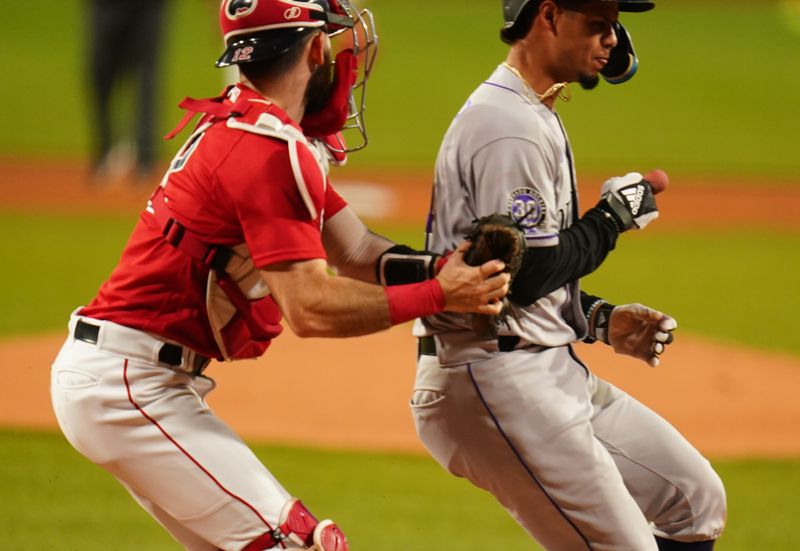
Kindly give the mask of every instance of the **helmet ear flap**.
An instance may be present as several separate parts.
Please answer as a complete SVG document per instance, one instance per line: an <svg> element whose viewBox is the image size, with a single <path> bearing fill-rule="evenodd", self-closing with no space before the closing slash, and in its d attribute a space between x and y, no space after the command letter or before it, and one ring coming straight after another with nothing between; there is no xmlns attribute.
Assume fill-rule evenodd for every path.
<svg viewBox="0 0 800 551"><path fill-rule="evenodd" d="M617 36L617 45L611 50L608 62L600 72L604 79L611 84L621 84L631 79L635 74L638 68L638 59L635 53L630 35L622 24L618 21L614 23L614 30Z"/></svg>

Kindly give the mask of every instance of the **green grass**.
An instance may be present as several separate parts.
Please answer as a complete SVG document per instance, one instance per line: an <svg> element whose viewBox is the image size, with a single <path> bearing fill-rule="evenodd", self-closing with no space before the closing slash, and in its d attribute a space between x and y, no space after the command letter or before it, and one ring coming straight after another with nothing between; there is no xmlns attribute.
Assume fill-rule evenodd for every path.
<svg viewBox="0 0 800 551"><path fill-rule="evenodd" d="M584 279L584 289L618 303L636 301L661 309L678 319L681 330L722 340L800 355L800 342L796 337L796 312L800 311L800 294L792 292L800 265L800 235L774 232L751 232L733 237L728 233L643 233L629 232L622 237L618 247L599 271ZM0 338L57 329L65 326L70 311L90 300L114 267L136 219L135 215L105 216L24 214L0 211L0 248L18 260L17 268L0 271L0 286L11 291L0 296ZM418 228L375 224L375 230L401 242L421 247L422 235Z"/></svg>
<svg viewBox="0 0 800 551"><path fill-rule="evenodd" d="M481 551L488 549L537 549L489 495L449 475L429 458L405 455L323 451L269 445L253 447L259 457L291 492L301 497L318 515L331 516L343 527L354 548L381 551L405 551L425 549L433 545L442 550ZM0 506L0 532L3 536L3 548L27 551L48 549L101 550L169 550L179 548L128 496L112 477L77 454L60 435L0 430L0 485L4 489ZM800 503L792 489L800 488L800 461L714 461L726 485L729 503L729 528L717 548L722 551L785 550L797 548L796 519L800 513Z"/></svg>
<svg viewBox="0 0 800 551"><path fill-rule="evenodd" d="M757 231L732 232L626 233L601 269L581 281L584 289L616 303L641 302L668 313L677 319L681 330L701 334L725 341L734 341L752 346L800 354L800 342L796 337L797 329L796 312L800 311L800 295L794 291L796 275L800 267L800 234Z"/></svg>
<svg viewBox="0 0 800 551"><path fill-rule="evenodd" d="M18 335L66 327L70 312L78 306L87 304L95 295L100 284L107 278L117 261L136 220L135 216L90 216L39 214L23 214L15 212L0 212L0 249L8 260L0 274L0 285L5 291L0 297L0 336Z"/></svg>
<svg viewBox="0 0 800 551"><path fill-rule="evenodd" d="M794 107L800 72L790 69L800 40L798 11L782 10L780 2L726 2L722 10L718 2L661 2L652 14L627 14L622 18L631 31L640 57L640 74L623 86L602 85L595 91L586 94L573 85L574 99L559 108L567 123L581 169L616 173L631 168L661 166L674 173L720 173L739 176L800 175L800 156L795 154L795 130L800 123L800 112ZM371 145L353 161L362 167L431 167L442 134L467 96L504 56L505 46L496 38L502 15L497 0L455 1L405 0L370 0L381 37L381 49L369 90L368 115ZM0 135L0 152L35 157L45 155L81 157L89 144L87 119L84 3L77 0L42 3L7 2L4 6L4 31L0 36L6 74L19 77L16 83L0 89L4 131ZM224 75L212 66L221 49L213 2L178 0L170 7L169 31L164 46L163 87L159 127L165 133L182 115L175 105L186 95L201 97L215 94L222 88ZM167 159L177 145L164 143L160 152Z"/></svg>
<svg viewBox="0 0 800 551"><path fill-rule="evenodd" d="M414 456L320 451L272 446L256 446L255 451L286 488L300 497L319 515L332 516L345 530L354 548L393 551L407 551L424 547L431 541L453 542L445 549L485 550L500 542L511 548L529 548L522 532L488 495L448 475L428 458ZM0 431L0 478L4 499L0 501L0 532L4 537L2 548L15 550L70 549L84 551L112 549L120 550L166 550L178 547L131 499L112 477L77 454L60 435L9 431Z"/></svg>
<svg viewBox="0 0 800 551"><path fill-rule="evenodd" d="M701 172L737 176L781 173L796 176L800 173L800 158L792 152L791 137L800 121L800 110L789 108L800 84L800 73L787 69L787 63L800 46L800 34L790 26L787 13L779 8L780 2L712 2L677 2L673 0L658 3L655 12L641 16L630 14L621 18L632 34L640 60L639 74L622 86L602 86L591 93L578 93L571 103L561 109L572 137L579 168L605 168L609 165L641 167L662 166L675 173L694 174ZM738 34L746 27L746 36ZM793 16L800 21L800 11Z"/></svg>
<svg viewBox="0 0 800 551"><path fill-rule="evenodd" d="M746 550L750 551L763 550L787 551L800 548L800 537L796 528L796 520L800 504L795 493L800 486L800 460L740 460L714 462L714 466L725 483L729 508L728 527L717 549L721 551Z"/></svg>

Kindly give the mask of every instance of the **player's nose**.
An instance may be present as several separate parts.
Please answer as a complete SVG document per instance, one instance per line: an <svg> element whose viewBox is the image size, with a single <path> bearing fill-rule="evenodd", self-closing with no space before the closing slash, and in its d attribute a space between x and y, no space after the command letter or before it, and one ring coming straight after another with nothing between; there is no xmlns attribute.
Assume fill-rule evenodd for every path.
<svg viewBox="0 0 800 551"><path fill-rule="evenodd" d="M616 24L612 23L607 27L607 29L603 36L603 46L610 50L617 46L618 42L618 38L615 30Z"/></svg>

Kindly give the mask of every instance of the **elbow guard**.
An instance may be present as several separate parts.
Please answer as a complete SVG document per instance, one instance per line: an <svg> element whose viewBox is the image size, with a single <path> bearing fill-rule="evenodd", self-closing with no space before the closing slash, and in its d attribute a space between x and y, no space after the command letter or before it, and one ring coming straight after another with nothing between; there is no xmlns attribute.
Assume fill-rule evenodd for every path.
<svg viewBox="0 0 800 551"><path fill-rule="evenodd" d="M383 253L379 258L376 267L378 281L384 286L388 286L422 282L434 277L436 262L440 255L425 251L420 252L403 245L395 245Z"/></svg>

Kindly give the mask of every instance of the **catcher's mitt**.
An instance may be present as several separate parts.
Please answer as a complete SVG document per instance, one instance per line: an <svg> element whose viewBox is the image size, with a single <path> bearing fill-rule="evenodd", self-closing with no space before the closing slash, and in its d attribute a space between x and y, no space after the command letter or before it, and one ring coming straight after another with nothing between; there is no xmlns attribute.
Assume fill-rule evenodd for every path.
<svg viewBox="0 0 800 551"><path fill-rule="evenodd" d="M501 259L506 265L505 271L511 276L510 285L521 266L526 247L524 232L519 222L507 215L496 213L479 218L473 222L473 226L467 238L471 243L464 255L464 262L472 266L479 266L492 259ZM478 335L496 337L498 326L509 312L507 300L503 298L504 304L503 312L498 316L474 315L473 328Z"/></svg>

